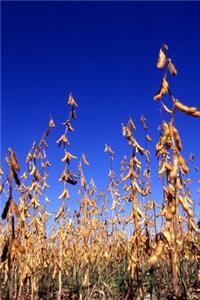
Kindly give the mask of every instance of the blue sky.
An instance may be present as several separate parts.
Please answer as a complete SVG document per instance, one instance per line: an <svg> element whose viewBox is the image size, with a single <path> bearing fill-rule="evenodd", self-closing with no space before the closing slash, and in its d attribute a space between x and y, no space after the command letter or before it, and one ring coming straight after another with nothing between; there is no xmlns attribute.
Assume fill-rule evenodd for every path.
<svg viewBox="0 0 200 300"><path fill-rule="evenodd" d="M162 72L155 67L160 46L164 42L169 45L169 53L179 72L177 78L171 78L171 88L177 98L188 105L200 107L199 82L200 54L200 3L195 2L27 2L2 2L1 37L2 88L1 93L2 127L2 140L1 149L2 159L5 155L7 147L11 146L19 158L20 163L24 161L33 140L38 140L42 134L51 114L57 126L55 130L49 138L49 158L55 166L49 182L53 187L51 194L55 201L63 186L55 184L61 169L59 162L63 154L62 150L56 148L55 142L63 131L61 124L69 114L65 99L71 91L79 104L77 121L74 123L75 133L69 137L71 144L71 152L79 157L82 152L86 153L91 166L87 170L87 178L93 177L100 191L106 186L109 161L104 151L104 143L110 144L116 154L115 170L119 170L119 163L124 153L129 155L130 149L121 133L121 123L125 123L130 115L138 126L137 136L142 143L144 139L143 132L139 125L140 115L144 114L149 125L149 132L154 140L150 150L154 151L159 135L157 128L161 120L159 113L160 105L151 98L159 89ZM200 161L199 148L200 144L199 139L200 121L177 113L176 124L183 139L184 152L186 156L192 151L197 154L198 163ZM153 151L152 158L153 177L152 182L155 194L159 197L157 170L157 163ZM170 103L166 97L166 103Z"/></svg>

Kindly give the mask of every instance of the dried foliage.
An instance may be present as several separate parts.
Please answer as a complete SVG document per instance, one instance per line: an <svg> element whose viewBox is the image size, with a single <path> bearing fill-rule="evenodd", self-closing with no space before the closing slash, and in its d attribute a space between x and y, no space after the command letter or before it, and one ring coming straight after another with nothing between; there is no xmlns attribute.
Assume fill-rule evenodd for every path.
<svg viewBox="0 0 200 300"><path fill-rule="evenodd" d="M114 170L115 151L106 143L104 150L109 158L108 186L105 191L99 192L93 179L87 181L84 169L90 165L84 153L76 164L78 157L70 151L69 135L74 133L73 121L77 119L77 103L71 93L68 98L69 114L63 125L65 130L57 140L57 145L63 153L61 160L63 168L58 181L62 186L58 199L60 204L58 209L53 215L48 212L49 199L48 194L49 185L47 181L51 164L47 156L48 143L47 138L55 126L52 116L38 145L35 141L26 157L26 168L22 172L16 155L10 147L5 160L7 166L4 171L0 167L0 192L3 204L2 219L0 225L0 282L1 286L0 295L1 299L123 299L199 299L200 272L199 268L200 252L199 224L194 214L194 203L191 191L192 180L189 176L192 166L198 173L199 169L195 164L195 157L192 153L188 161L183 155L183 146L179 132L175 125L175 117L178 110L189 116L200 117L200 111L195 107L188 107L175 98L169 86L168 75L177 76L177 70L168 55L168 47L165 43L160 50L156 68L163 69L162 85L153 99L160 101L162 112L167 114L160 127L160 136L155 148L155 154L158 160L158 170L164 198L158 202L152 198L151 175L151 155L148 144L152 142L145 117L142 115L140 121L145 138L143 144L136 139L136 126L131 117L126 125L122 124L122 134L127 141L130 148L130 157L124 156L121 162L120 177ZM70 207L70 188L78 187L79 200L77 210ZM168 96L172 104L170 108L160 100Z"/></svg>

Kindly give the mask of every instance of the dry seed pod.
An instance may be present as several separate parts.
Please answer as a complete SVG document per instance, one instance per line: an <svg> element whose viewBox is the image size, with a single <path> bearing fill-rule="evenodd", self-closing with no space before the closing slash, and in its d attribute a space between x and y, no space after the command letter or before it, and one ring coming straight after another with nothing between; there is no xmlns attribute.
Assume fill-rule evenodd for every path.
<svg viewBox="0 0 200 300"><path fill-rule="evenodd" d="M161 143L161 141L159 141L156 145L156 152L157 154L162 150L163 146Z"/></svg>
<svg viewBox="0 0 200 300"><path fill-rule="evenodd" d="M131 140L130 141L133 146L133 148L134 146L137 154L138 150L142 156L144 153L144 148L137 142L135 138L131 137Z"/></svg>
<svg viewBox="0 0 200 300"><path fill-rule="evenodd" d="M177 177L175 184L176 189L182 190L183 188L182 182L180 178L181 177Z"/></svg>
<svg viewBox="0 0 200 300"><path fill-rule="evenodd" d="M159 167L158 175L161 176L165 173L166 169L166 162L164 162L166 161L162 162L160 169Z"/></svg>
<svg viewBox="0 0 200 300"><path fill-rule="evenodd" d="M63 191L58 198L60 199L64 199L68 198L69 200L69 192L67 188L65 186L63 190Z"/></svg>
<svg viewBox="0 0 200 300"><path fill-rule="evenodd" d="M58 148L59 147L63 144L65 146L70 144L68 140L66 135L64 134L55 142L58 144Z"/></svg>
<svg viewBox="0 0 200 300"><path fill-rule="evenodd" d="M184 159L180 154L178 158L178 159L180 166L181 169L183 173L187 174L189 171L189 169Z"/></svg>
<svg viewBox="0 0 200 300"><path fill-rule="evenodd" d="M190 114L190 115L194 117L200 117L200 111L196 111Z"/></svg>
<svg viewBox="0 0 200 300"><path fill-rule="evenodd" d="M173 168L173 166L168 162L166 162L165 165L165 167L167 171L171 171Z"/></svg>
<svg viewBox="0 0 200 300"><path fill-rule="evenodd" d="M185 199L181 196L179 196L179 202L181 203L184 210L187 214L189 217L193 217L193 213L188 202L186 198Z"/></svg>
<svg viewBox="0 0 200 300"><path fill-rule="evenodd" d="M173 203L169 205L168 208L169 214L170 212L173 216L174 215L176 211L176 207L174 203Z"/></svg>
<svg viewBox="0 0 200 300"><path fill-rule="evenodd" d="M30 175L33 176L36 170L36 168L35 164L31 163L33 164L29 165L30 169L29 167L30 173Z"/></svg>
<svg viewBox="0 0 200 300"><path fill-rule="evenodd" d="M176 99L174 102L175 107L182 111L182 112L186 112L185 113L190 115L194 114L197 110L197 108L195 107L189 107L185 105Z"/></svg>
<svg viewBox="0 0 200 300"><path fill-rule="evenodd" d="M10 211L13 216L14 214L18 217L20 217L21 213L19 207L18 206L12 198L12 200L10 204Z"/></svg>
<svg viewBox="0 0 200 300"><path fill-rule="evenodd" d="M168 207L166 205L161 211L160 215L163 216L164 216L167 221L171 221L173 218L174 216L175 215L170 212Z"/></svg>
<svg viewBox="0 0 200 300"><path fill-rule="evenodd" d="M166 94L168 94L169 90L169 85L165 77L162 79L162 84L158 92L153 98L155 100L159 100Z"/></svg>
<svg viewBox="0 0 200 300"><path fill-rule="evenodd" d="M164 104L162 104L162 106L165 112L170 113L168 114L172 114L172 110L171 110Z"/></svg>
<svg viewBox="0 0 200 300"><path fill-rule="evenodd" d="M156 255L152 255L148 258L147 262L149 266L151 266L155 265L158 261L158 257Z"/></svg>
<svg viewBox="0 0 200 300"><path fill-rule="evenodd" d="M162 123L164 134L165 136L169 136L170 134L170 129L169 124L164 121L163 120L163 125Z"/></svg>
<svg viewBox="0 0 200 300"><path fill-rule="evenodd" d="M177 156L174 156L173 167L173 168L170 173L169 176L171 179L175 179L177 177L178 169L178 161L179 163L178 158Z"/></svg>
<svg viewBox="0 0 200 300"><path fill-rule="evenodd" d="M166 209L165 216L164 214L166 221L171 221L173 219L174 215L174 214L171 213L167 210Z"/></svg>
<svg viewBox="0 0 200 300"><path fill-rule="evenodd" d="M191 220L190 219L190 223L193 230L198 232L198 226ZM199 270L199 274L200 276L200 272ZM199 279L199 281L200 281L200 280Z"/></svg>
<svg viewBox="0 0 200 300"><path fill-rule="evenodd" d="M169 145L171 145L171 140L170 140L168 135L163 135L162 137L161 135L160 142L162 146L167 145L171 146Z"/></svg>
<svg viewBox="0 0 200 300"><path fill-rule="evenodd" d="M3 184L0 183L0 195L2 192L4 187Z"/></svg>
<svg viewBox="0 0 200 300"><path fill-rule="evenodd" d="M65 207L61 206L58 211L55 217L55 220L59 219L61 215L64 211L64 208Z"/></svg>
<svg viewBox="0 0 200 300"><path fill-rule="evenodd" d="M187 211L187 213L189 217L193 217L193 213L191 208L190 207Z"/></svg>
<svg viewBox="0 0 200 300"><path fill-rule="evenodd" d="M157 244L157 246L155 250L155 255L158 257L162 254L164 246L164 244L163 240L159 240Z"/></svg>
<svg viewBox="0 0 200 300"><path fill-rule="evenodd" d="M39 181L41 178L41 176L38 170L36 169L34 173L34 176L35 180Z"/></svg>
<svg viewBox="0 0 200 300"><path fill-rule="evenodd" d="M17 249L21 254L25 253L25 249L21 244L18 238L14 238L13 242L12 240L12 245L14 245L15 249Z"/></svg>
<svg viewBox="0 0 200 300"><path fill-rule="evenodd" d="M156 66L158 67L156 68L163 68L165 66L167 59L166 61L166 56L163 50L162 51L162 47L159 52L159 54L158 61Z"/></svg>
<svg viewBox="0 0 200 300"><path fill-rule="evenodd" d="M177 75L177 71L175 67L170 58L168 60L168 68L171 74L171 75L176 76Z"/></svg>
<svg viewBox="0 0 200 300"><path fill-rule="evenodd" d="M167 230L166 229L162 231L163 234L168 243L170 244L173 238L172 239L172 234Z"/></svg>
<svg viewBox="0 0 200 300"><path fill-rule="evenodd" d="M172 131L174 138L175 143L178 150L181 151L182 149L182 145L179 133L177 129L171 124L169 125L172 126Z"/></svg>
<svg viewBox="0 0 200 300"><path fill-rule="evenodd" d="M66 151L65 150L65 155L61 161L64 162L65 162L69 164L70 160L73 159L77 159L77 157Z"/></svg>
<svg viewBox="0 0 200 300"><path fill-rule="evenodd" d="M53 241L55 240L59 233L59 229L55 234L50 237L50 240Z"/></svg>
<svg viewBox="0 0 200 300"><path fill-rule="evenodd" d="M83 163L87 166L89 166L89 162L88 162L84 153L82 155L82 159Z"/></svg>
<svg viewBox="0 0 200 300"><path fill-rule="evenodd" d="M67 104L71 106L78 107L78 106L73 96L72 95L71 93L68 98L68 103Z"/></svg>
<svg viewBox="0 0 200 300"><path fill-rule="evenodd" d="M132 174L132 172L130 169L126 176L123 176L121 180L122 180L122 182L127 180L127 179L131 178Z"/></svg>
<svg viewBox="0 0 200 300"><path fill-rule="evenodd" d="M133 167L134 165L139 169L141 169L141 161L139 159L138 160L136 156L135 156L131 158L132 163L133 161Z"/></svg>
<svg viewBox="0 0 200 300"><path fill-rule="evenodd" d="M0 176L2 176L4 174L2 169L0 165Z"/></svg>
<svg viewBox="0 0 200 300"><path fill-rule="evenodd" d="M131 185L133 190L136 191L141 194L143 193L142 189L140 188L138 184L134 181L132 181Z"/></svg>
<svg viewBox="0 0 200 300"><path fill-rule="evenodd" d="M20 167L16 156L14 152L13 152L11 148L8 149L10 156L11 166L13 170L18 171L20 171Z"/></svg>
<svg viewBox="0 0 200 300"><path fill-rule="evenodd" d="M49 121L49 125L48 123L49 128L55 128L55 124L53 118L51 117Z"/></svg>
<svg viewBox="0 0 200 300"><path fill-rule="evenodd" d="M80 182L82 187L85 187L86 183L86 180L84 176L82 175L81 174Z"/></svg>
<svg viewBox="0 0 200 300"><path fill-rule="evenodd" d="M157 263L158 261L158 259L161 255L163 251L164 245L164 244L163 240L159 240L156 245L156 247L152 252L151 256L148 258L147 262L149 265L150 266L151 266Z"/></svg>

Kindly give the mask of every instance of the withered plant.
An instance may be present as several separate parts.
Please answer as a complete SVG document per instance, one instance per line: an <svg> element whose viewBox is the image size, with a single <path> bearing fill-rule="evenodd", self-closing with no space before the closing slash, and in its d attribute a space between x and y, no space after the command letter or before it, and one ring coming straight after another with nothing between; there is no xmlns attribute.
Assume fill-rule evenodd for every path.
<svg viewBox="0 0 200 300"><path fill-rule="evenodd" d="M177 100L170 87L169 76L177 76L177 71L168 53L168 47L165 43L160 49L157 66L163 73L160 89L153 98L161 105L162 124L159 129L159 140L155 147L155 153L150 153L152 141L144 114L140 119L141 129L144 134L143 142L136 138L137 133L134 121L130 117L126 125L122 124L122 134L128 142L130 154L123 154L119 170L115 164L115 151L107 143L104 150L109 159L108 184L103 190L99 191L93 178L88 179L87 172L90 165L84 152L80 158L70 152L70 136L74 131L73 122L76 118L77 102L71 93L67 99L69 114L63 125L64 131L57 140L57 146L64 152L61 159L63 168L57 182L53 187L49 186L48 179L54 166L48 159L48 137L55 125L51 116L47 127L39 142L34 142L25 160L25 164L19 162L14 150L9 148L0 171L0 200L3 207L0 224L0 299L32 299L59 299L103 299L107 300L158 299L199 299L200 269L199 224L194 212L194 206L198 207L192 192L193 182L191 172L192 167L199 177L199 168L195 160L195 156L192 152L187 160L184 151L184 145L176 125L178 111L183 113L182 117L200 117L200 111L195 107L190 107ZM155 155L158 162L158 183L162 190L163 199L156 199L152 182L152 159ZM56 201L58 208L56 212L49 213L50 200ZM51 188L57 191L58 199L51 199ZM77 190L77 197L71 196Z"/></svg>

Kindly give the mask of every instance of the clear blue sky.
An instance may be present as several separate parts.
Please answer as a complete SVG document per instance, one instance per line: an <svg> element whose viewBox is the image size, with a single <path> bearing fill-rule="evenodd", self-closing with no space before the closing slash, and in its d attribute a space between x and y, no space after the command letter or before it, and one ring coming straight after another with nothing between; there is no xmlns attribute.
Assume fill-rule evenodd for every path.
<svg viewBox="0 0 200 300"><path fill-rule="evenodd" d="M57 164L64 153L54 145L63 129L60 124L66 119L68 112L66 101L67 96L71 91L79 104L78 119L74 124L75 132L70 138L72 153L79 156L84 151L90 163L86 178L94 177L99 189L104 189L107 182L106 174L109 166L108 158L104 152L104 144L108 143L116 153L115 169L119 170L119 162L123 155L131 152L121 133L121 123L125 123L130 115L140 129L136 135L142 142L144 138L138 121L142 112L146 117L155 144L159 136L157 128L161 120L158 109L160 105L151 98L159 88L162 72L155 68L160 45L164 42L169 45L169 52L179 72L177 78L171 78L171 88L177 98L189 105L200 107L199 77L200 63L200 2L42 2L2 2L1 36L2 89L1 94L2 116L2 157L4 157L8 146L12 146L20 161L24 161L34 139L38 140L43 132L51 114L54 118L57 128L49 138L50 149L49 154L50 159L55 166L50 182L53 187L52 195L57 197L63 187L55 185L61 167ZM200 120L177 114L176 124L183 138L184 154L188 155L192 150L200 161L199 145ZM157 183L157 163L153 155L153 185L156 191ZM154 143L151 149L154 151Z"/></svg>

